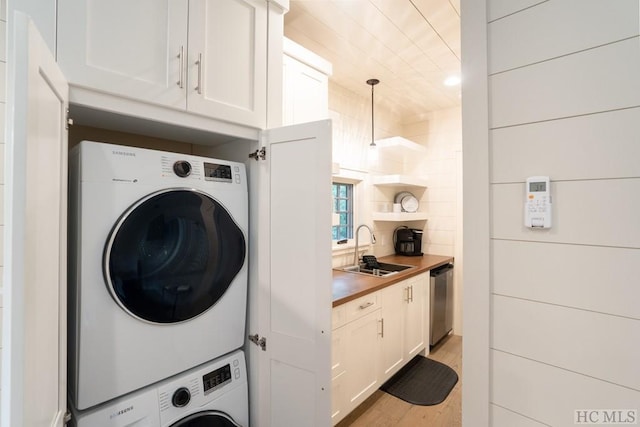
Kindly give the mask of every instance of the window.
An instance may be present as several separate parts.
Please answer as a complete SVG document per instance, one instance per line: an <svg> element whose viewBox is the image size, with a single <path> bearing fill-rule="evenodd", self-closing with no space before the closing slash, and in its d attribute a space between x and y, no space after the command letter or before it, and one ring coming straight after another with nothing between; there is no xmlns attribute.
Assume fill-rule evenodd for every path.
<svg viewBox="0 0 640 427"><path fill-rule="evenodd" d="M333 225L332 230L332 240L338 240L349 239L353 238L354 204L354 185L349 183L335 182L332 185L332 191L334 207L334 213L338 215L339 221L338 225Z"/></svg>

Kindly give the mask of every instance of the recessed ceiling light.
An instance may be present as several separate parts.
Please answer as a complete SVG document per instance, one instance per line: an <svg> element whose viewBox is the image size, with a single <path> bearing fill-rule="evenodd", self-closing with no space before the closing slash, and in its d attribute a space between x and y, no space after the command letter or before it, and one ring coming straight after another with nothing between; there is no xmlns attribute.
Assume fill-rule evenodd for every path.
<svg viewBox="0 0 640 427"><path fill-rule="evenodd" d="M447 86L455 86L460 84L461 80L459 76L454 76L451 76L445 79L443 83Z"/></svg>

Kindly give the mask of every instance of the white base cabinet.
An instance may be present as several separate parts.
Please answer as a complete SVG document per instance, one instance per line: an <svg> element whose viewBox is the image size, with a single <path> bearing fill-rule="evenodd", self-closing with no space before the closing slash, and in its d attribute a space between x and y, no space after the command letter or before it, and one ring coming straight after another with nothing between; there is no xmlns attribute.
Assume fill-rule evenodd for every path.
<svg viewBox="0 0 640 427"><path fill-rule="evenodd" d="M382 363L381 377L385 382L403 366L426 348L426 331L428 331L428 319L425 301L427 296L428 273L423 273L379 291L382 314L383 332L381 353Z"/></svg>
<svg viewBox="0 0 640 427"><path fill-rule="evenodd" d="M428 347L429 316L427 307L429 284L429 273L423 273L408 279L406 286L408 294L408 298L404 307L404 324L403 339L404 355L408 361Z"/></svg>
<svg viewBox="0 0 640 427"><path fill-rule="evenodd" d="M429 272L425 272L340 306L333 309L332 386L332 421L334 425L360 404L415 356L421 353L427 356L428 306L428 294Z"/></svg>
<svg viewBox="0 0 640 427"><path fill-rule="evenodd" d="M381 377L390 377L402 367L407 362L403 342L403 335L405 327L405 313L408 295L408 285L404 282L400 282L379 291L382 305L382 327L381 368Z"/></svg>

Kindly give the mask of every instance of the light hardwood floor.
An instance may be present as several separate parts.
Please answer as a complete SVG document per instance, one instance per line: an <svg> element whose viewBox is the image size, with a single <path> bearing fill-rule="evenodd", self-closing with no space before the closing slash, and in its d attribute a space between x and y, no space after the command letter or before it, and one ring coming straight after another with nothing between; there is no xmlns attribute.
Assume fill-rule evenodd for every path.
<svg viewBox="0 0 640 427"><path fill-rule="evenodd" d="M444 339L433 349L428 357L441 362L453 368L459 376L459 380L445 401L437 405L431 406L419 406L410 404L377 389L377 391L337 425L336 427L414 427L418 426L441 427L461 427L461 395L462 373L462 336L450 335Z"/></svg>

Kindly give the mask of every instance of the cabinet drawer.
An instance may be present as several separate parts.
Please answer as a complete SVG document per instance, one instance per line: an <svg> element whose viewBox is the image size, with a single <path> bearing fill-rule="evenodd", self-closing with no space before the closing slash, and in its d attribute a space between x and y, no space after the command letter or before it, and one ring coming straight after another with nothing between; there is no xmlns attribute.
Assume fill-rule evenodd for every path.
<svg viewBox="0 0 640 427"><path fill-rule="evenodd" d="M378 309L380 307L379 296L379 292L374 292L344 304L345 315L346 317L346 322L350 322Z"/></svg>

